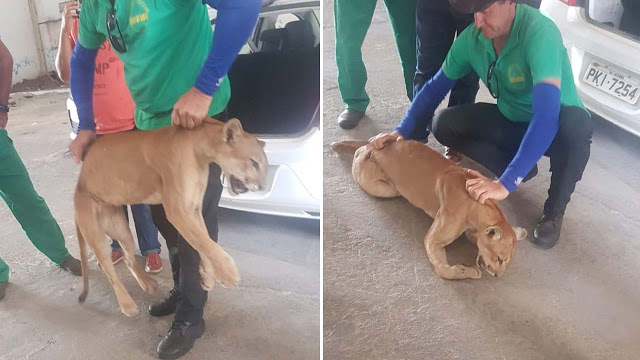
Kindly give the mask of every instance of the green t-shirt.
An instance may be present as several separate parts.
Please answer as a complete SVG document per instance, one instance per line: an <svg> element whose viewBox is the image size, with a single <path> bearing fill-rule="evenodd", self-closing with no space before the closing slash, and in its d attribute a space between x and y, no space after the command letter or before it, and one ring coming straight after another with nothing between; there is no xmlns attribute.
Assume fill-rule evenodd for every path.
<svg viewBox="0 0 640 360"><path fill-rule="evenodd" d="M577 93L569 60L560 32L553 22L535 9L523 4L517 4L515 17L510 35L503 49L497 59L491 80L491 89L497 97L498 108L505 117L514 122L529 122L532 117L532 89L534 84L546 79L555 78L561 80L561 105L584 107ZM496 59L492 41L483 36L481 30L470 24L454 42L444 62L443 69L446 76L452 79L459 79L474 70L486 85L489 67Z"/></svg>
<svg viewBox="0 0 640 360"><path fill-rule="evenodd" d="M200 0L115 0L116 17L128 51L117 54L124 64L125 80L136 105L135 114L136 127L144 130L157 129L171 124L171 112L178 99L194 85L212 46L213 33L206 7ZM85 0L82 7L79 31L79 42L84 48L97 49L107 40L106 16L111 6L110 0ZM230 98L230 84L226 76L214 95L209 111L209 115L214 115L224 110Z"/></svg>

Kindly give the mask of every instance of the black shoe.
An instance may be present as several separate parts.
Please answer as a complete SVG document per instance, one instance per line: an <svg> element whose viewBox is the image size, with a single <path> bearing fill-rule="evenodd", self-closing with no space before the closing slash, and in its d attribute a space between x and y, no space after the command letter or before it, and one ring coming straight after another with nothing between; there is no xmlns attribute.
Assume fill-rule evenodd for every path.
<svg viewBox="0 0 640 360"><path fill-rule="evenodd" d="M177 359L190 351L196 340L202 336L205 330L205 323L203 318L197 323L174 321L167 335L162 339L158 345L157 350L158 357L161 359Z"/></svg>
<svg viewBox="0 0 640 360"><path fill-rule="evenodd" d="M338 123L341 128L346 129L352 129L356 127L361 119L362 119L366 113L351 109L346 109L338 116Z"/></svg>
<svg viewBox="0 0 640 360"><path fill-rule="evenodd" d="M557 243L560 235L563 218L563 215L548 215L544 214L537 225L534 230L533 244L545 250L554 247Z"/></svg>
<svg viewBox="0 0 640 360"><path fill-rule="evenodd" d="M9 283L7 282L0 282L0 301L5 297L6 289L7 288Z"/></svg>
<svg viewBox="0 0 640 360"><path fill-rule="evenodd" d="M82 273L81 262L70 255L63 261L63 263L59 265L59 267L77 276L82 276Z"/></svg>
<svg viewBox="0 0 640 360"><path fill-rule="evenodd" d="M538 169L537 164L534 166L523 180L522 183L526 182L535 177L538 173Z"/></svg>
<svg viewBox="0 0 640 360"><path fill-rule="evenodd" d="M159 302L149 305L148 310L151 316L159 317L168 315L172 314L176 311L179 295L177 289L172 289L167 297L163 300Z"/></svg>

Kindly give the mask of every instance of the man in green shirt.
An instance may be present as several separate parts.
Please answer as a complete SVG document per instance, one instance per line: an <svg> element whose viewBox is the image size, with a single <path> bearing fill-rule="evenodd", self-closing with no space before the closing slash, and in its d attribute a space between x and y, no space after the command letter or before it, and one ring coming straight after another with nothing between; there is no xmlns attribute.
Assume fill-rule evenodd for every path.
<svg viewBox="0 0 640 360"><path fill-rule="evenodd" d="M405 117L392 134L379 134L373 141L379 149L388 141L405 139L414 129L422 127L430 128L439 142L462 153L480 163L500 177L493 181L472 170L476 178L468 181L466 185L470 196L484 204L487 199L502 200L523 181L527 181L537 173L537 161L544 155L549 156L552 173L548 199L545 203L542 216L534 231L533 243L544 249L554 247L559 238L563 216L576 184L581 178L589 158L592 129L591 118L578 97L568 56L558 29L552 21L531 7L508 0L449 0L452 6L460 12L474 14L475 23L462 32L453 44L441 69L416 96ZM458 80L472 71L479 75L498 104L479 103L456 106L441 111L428 123L437 106Z"/></svg>
<svg viewBox="0 0 640 360"><path fill-rule="evenodd" d="M108 39L124 65L125 80L135 103L135 126L143 131L173 125L191 128L200 125L207 115L221 118L230 96L230 86L226 75L233 61L253 30L262 2L258 0L204 0L217 11L216 32L214 37L206 6L201 0L176 0L156 1L134 0L95 0L83 2L80 18L79 37L71 59L71 91L79 114L79 133L69 147L78 161L82 159L88 146L95 137L92 102L93 90L93 73L110 64L95 64L97 49ZM169 222L161 205L151 206L154 223L167 242L173 275L174 286L166 300L148 307L152 316L164 316L175 312L174 321L167 335L160 342L157 349L158 356L163 359L175 359L187 353L204 331L203 310L208 294L200 287L199 256ZM222 187L220 180L220 167L211 163L207 188L203 202L203 215L210 237L216 242L218 232L217 213Z"/></svg>

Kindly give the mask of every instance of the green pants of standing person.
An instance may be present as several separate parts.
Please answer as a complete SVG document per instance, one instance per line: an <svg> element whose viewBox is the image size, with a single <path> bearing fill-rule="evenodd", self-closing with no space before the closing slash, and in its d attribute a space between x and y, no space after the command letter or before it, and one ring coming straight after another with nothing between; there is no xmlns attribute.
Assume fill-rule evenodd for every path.
<svg viewBox="0 0 640 360"><path fill-rule="evenodd" d="M65 240L61 230L45 202L34 189L28 173L15 148L12 141L9 137L6 130L0 128L0 195L24 230L33 244L54 263L61 265L70 254L65 246ZM9 275L9 267L0 258L0 282L7 282Z"/></svg>
<svg viewBox="0 0 640 360"><path fill-rule="evenodd" d="M338 83L342 99L347 109L365 112L370 100L365 90L365 86L367 79L367 73L362 57L361 48L372 20L377 0L334 0L334 8L336 47L336 60L338 71ZM407 95L411 101L413 97L413 81L416 68L416 0L385 0L385 4L393 30L404 76Z"/></svg>

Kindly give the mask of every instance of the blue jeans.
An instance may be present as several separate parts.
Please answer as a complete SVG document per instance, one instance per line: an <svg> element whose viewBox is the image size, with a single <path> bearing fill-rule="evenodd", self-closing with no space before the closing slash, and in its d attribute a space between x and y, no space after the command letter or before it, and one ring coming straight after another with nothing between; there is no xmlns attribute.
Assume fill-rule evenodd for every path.
<svg viewBox="0 0 640 360"><path fill-rule="evenodd" d="M153 253L160 253L161 251L158 239L158 231L154 224L152 219L149 205L138 204L136 205L130 205L132 213L140 250L143 256ZM114 239L112 239L112 251L122 251L119 243ZM128 221L128 213L127 208L125 205L123 208Z"/></svg>

